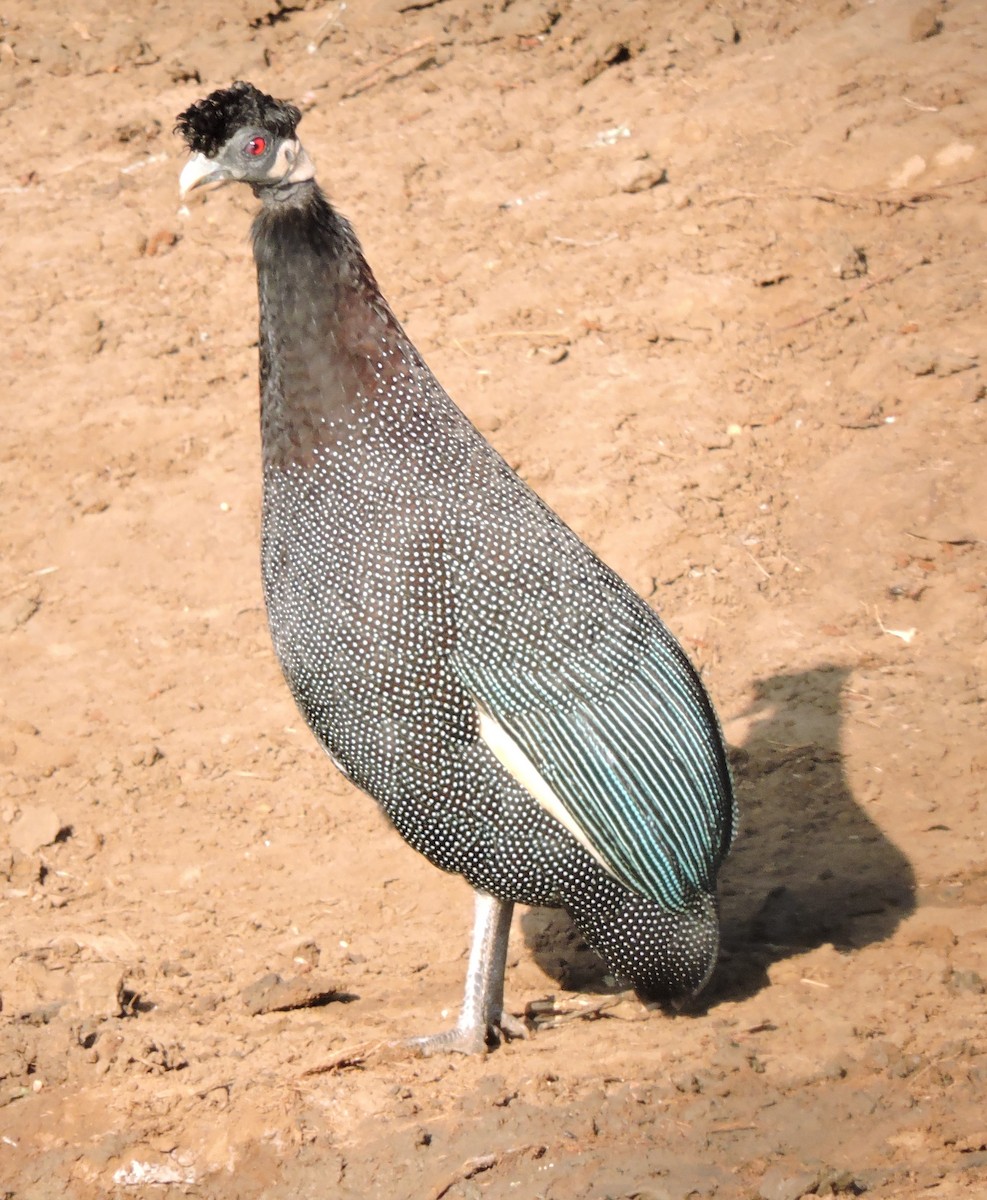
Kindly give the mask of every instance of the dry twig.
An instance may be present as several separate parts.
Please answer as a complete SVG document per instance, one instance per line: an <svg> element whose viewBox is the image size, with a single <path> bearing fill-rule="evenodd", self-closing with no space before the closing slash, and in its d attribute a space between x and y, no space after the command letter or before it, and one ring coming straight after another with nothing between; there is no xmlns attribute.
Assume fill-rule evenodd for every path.
<svg viewBox="0 0 987 1200"><path fill-rule="evenodd" d="M352 78L345 88L342 94L343 99L351 98L370 87L376 82L376 77L401 59L418 51L434 45L434 38L426 37L393 54L381 62Z"/></svg>
<svg viewBox="0 0 987 1200"><path fill-rule="evenodd" d="M524 1146L509 1148L501 1152L482 1155L467 1160L453 1177L432 1194L431 1200L441 1200L454 1187L459 1183L468 1180L501 1164L513 1162L530 1154L535 1159L541 1158L547 1151L546 1145L533 1143Z"/></svg>
<svg viewBox="0 0 987 1200"><path fill-rule="evenodd" d="M330 1073L355 1068L362 1068L368 1059L389 1043L377 1041L378 1042L367 1042L353 1046L343 1047L327 1060L302 1072L302 1078L317 1075Z"/></svg>
<svg viewBox="0 0 987 1200"><path fill-rule="evenodd" d="M927 264L928 259L922 258L917 261L903 267L899 270L886 273L862 284L857 288L817 310L793 322L776 327L776 332L789 331L811 323L837 310L872 289L897 280L918 267Z"/></svg>

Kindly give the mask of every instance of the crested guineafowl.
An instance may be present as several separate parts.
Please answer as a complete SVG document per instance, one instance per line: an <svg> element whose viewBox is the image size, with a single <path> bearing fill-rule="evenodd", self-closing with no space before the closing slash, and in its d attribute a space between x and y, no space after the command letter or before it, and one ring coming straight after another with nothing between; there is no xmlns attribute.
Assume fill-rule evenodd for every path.
<svg viewBox="0 0 987 1200"><path fill-rule="evenodd" d="M719 947L715 877L731 843L736 816L728 765L716 716L699 676L660 619L522 482L447 396L383 299L350 225L326 200L296 134L300 111L240 81L188 107L176 124L192 153L180 177L182 195L207 184L246 182L262 203L252 228L259 289L261 428L263 471L262 574L271 634L286 680L308 724L340 771L376 800L407 842L437 866L464 876L476 892L475 921L463 1008L455 1029L415 1040L422 1050L480 1051L491 1036L522 1031L502 1010L505 962L513 902L564 908L613 973L656 1000L696 993L710 977Z"/></svg>

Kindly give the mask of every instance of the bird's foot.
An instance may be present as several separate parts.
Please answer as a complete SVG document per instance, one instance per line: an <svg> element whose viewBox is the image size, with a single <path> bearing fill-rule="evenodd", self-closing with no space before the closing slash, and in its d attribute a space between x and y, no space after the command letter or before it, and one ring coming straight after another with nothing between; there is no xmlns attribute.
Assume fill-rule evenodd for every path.
<svg viewBox="0 0 987 1200"><path fill-rule="evenodd" d="M505 1040L524 1039L529 1036L529 1030L524 1021L503 1010L498 1020L487 1023L477 1022L460 1022L452 1029L436 1034L409 1038L405 1044L423 1056L441 1053L479 1054Z"/></svg>

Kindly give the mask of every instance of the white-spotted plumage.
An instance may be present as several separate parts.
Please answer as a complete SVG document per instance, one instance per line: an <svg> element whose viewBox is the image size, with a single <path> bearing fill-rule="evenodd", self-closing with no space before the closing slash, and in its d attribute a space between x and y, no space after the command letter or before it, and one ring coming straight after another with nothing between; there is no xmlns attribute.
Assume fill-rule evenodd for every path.
<svg viewBox="0 0 987 1200"><path fill-rule="evenodd" d="M264 447L263 573L272 634L287 680L315 733L349 777L378 800L405 839L438 865L462 874L477 888L505 899L566 906L615 972L651 992L692 990L706 976L717 943L713 879L732 829L732 809L718 729L698 678L660 620L517 477L449 399L379 297L363 309L356 355L337 338L325 370L331 404L311 368L326 344L303 336L318 329L309 309L319 290L307 240L284 236L277 211L263 210L254 235L260 282ZM365 303L368 275L349 227L326 206L323 217L340 243L333 256L359 264L335 311L346 326L346 303ZM568 816L561 821L546 798L484 738L483 710L518 750Z"/></svg>
<svg viewBox="0 0 987 1200"><path fill-rule="evenodd" d="M564 906L614 973L653 995L693 992L709 978L718 942L714 876L732 840L735 812L720 730L700 679L661 620L523 483L449 399L381 297L349 224L334 211L313 181L287 185L282 172L254 178L235 167L265 201L253 228L261 311L260 338L264 477L262 563L271 632L287 681L312 730L347 776L376 799L408 842L440 867L463 874L476 889L506 902ZM234 127L217 134L224 101L220 93L206 101L208 121L198 134L189 109L190 146L222 160L236 144Z"/></svg>

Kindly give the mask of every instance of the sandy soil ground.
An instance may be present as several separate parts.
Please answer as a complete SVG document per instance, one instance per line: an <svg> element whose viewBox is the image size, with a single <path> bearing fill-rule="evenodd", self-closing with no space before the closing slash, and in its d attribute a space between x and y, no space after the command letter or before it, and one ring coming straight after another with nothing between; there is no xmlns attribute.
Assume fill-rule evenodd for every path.
<svg viewBox="0 0 987 1200"><path fill-rule="evenodd" d="M987 12L980 0L578 4L570 0L247 0L111 4L9 0L0 17L3 315L0 564L0 1197L165 1197L628 1198L981 1197L987 1187L987 742L985 379ZM303 103L303 137L329 193L357 226L384 290L451 394L544 497L664 615L702 667L732 743L744 827L722 877L724 955L712 986L692 1011L669 1017L607 992L599 965L557 913L518 912L509 964L508 1005L538 1029L480 1059L414 1059L384 1043L450 1023L460 996L471 911L467 886L420 860L332 769L296 716L269 647L259 588L256 312L247 191L230 189L180 209L174 116L191 101L236 77Z"/></svg>

